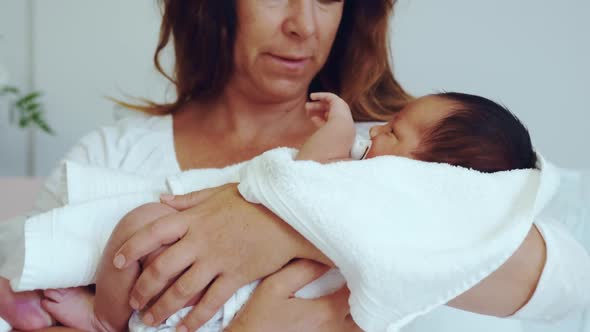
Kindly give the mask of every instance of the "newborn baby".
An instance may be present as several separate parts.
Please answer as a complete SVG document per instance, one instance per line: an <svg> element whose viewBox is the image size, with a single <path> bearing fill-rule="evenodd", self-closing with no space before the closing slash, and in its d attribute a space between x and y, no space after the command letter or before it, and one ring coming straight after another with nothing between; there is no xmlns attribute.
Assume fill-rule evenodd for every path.
<svg viewBox="0 0 590 332"><path fill-rule="evenodd" d="M509 111L500 105L483 97L459 93L440 93L419 98L406 106L387 123L370 129L371 141L363 157L368 158L388 155L404 157L423 161L444 163L473 169L483 172L493 172L520 169L535 168L536 158L528 131L522 123ZM350 152L355 143L355 128L350 109L344 100L333 94L327 93L315 93L310 96L313 101L306 106L311 118L320 128L306 142L300 150L297 159L313 160L324 162L350 159Z"/></svg>
<svg viewBox="0 0 590 332"><path fill-rule="evenodd" d="M355 146L355 128L350 109L342 99L331 93L314 93L306 107L310 117L319 128L304 144L296 157L300 160L313 160L324 163L390 155L432 162L442 162L487 172L534 167L536 159L527 130L514 115L500 105L481 97L456 93L443 93L420 98L411 103L398 113L388 123L370 128L371 139L359 155L352 159L351 151ZM87 288L75 288L64 290L49 290L44 293L52 301L47 307L48 312L57 320L68 326L91 331L112 331L125 330L133 310L128 303L128 294L140 271L140 266L118 271L108 258L99 268L95 295ZM116 227L128 229L129 236L145 224L177 211L167 205L154 203L137 208L128 214ZM255 287L254 283L241 289L232 299L235 305L231 305L219 312L201 331L221 331L227 324ZM127 238L118 238L111 237L102 257L113 257L115 252ZM342 286L343 280L332 273L324 294L335 290ZM136 312L129 323L131 331L147 330ZM172 328L189 311L185 308L166 324ZM149 264L158 251L143 260L142 265ZM199 293L187 306L194 304L199 298Z"/></svg>

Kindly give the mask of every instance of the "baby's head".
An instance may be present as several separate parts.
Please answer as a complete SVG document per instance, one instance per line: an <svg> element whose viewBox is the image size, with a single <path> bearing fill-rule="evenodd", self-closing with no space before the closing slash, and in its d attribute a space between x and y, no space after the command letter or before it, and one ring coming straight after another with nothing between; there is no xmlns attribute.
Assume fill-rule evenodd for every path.
<svg viewBox="0 0 590 332"><path fill-rule="evenodd" d="M536 158L527 128L509 110L494 102L482 97L459 93L441 93L420 98L405 106L388 124L371 128L370 132L372 144L366 158L385 155L396 155L429 162L438 162L470 168L484 172L492 172L516 169L535 168Z"/></svg>

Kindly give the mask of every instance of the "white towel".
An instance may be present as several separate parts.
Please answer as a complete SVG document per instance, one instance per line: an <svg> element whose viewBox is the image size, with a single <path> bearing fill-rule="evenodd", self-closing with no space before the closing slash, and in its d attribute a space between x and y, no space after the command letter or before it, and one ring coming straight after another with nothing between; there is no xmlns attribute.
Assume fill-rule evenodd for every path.
<svg viewBox="0 0 590 332"><path fill-rule="evenodd" d="M324 165L311 161L293 161L296 151L291 149L276 149L259 156L242 169L239 191L248 201L265 205L313 243L339 267L351 291L350 303L352 316L359 326L367 331L397 331L412 320L447 302L482 280L507 260L519 246L531 228L534 217L553 196L559 183L557 171L541 160L541 172L537 170L523 170L486 174L444 164L428 163L397 157L383 157L362 161L349 161Z"/></svg>

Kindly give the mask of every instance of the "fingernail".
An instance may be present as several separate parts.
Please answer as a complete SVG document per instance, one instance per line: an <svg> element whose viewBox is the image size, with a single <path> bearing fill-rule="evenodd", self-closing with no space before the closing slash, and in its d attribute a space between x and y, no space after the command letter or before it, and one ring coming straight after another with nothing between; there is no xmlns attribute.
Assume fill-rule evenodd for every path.
<svg viewBox="0 0 590 332"><path fill-rule="evenodd" d="M169 194L161 194L160 196L160 200L166 202L168 202L174 200L174 197L176 196Z"/></svg>
<svg viewBox="0 0 590 332"><path fill-rule="evenodd" d="M123 268L124 265L126 261L125 257L121 254L118 254L114 259L113 264L114 262L115 267L119 269Z"/></svg>
<svg viewBox="0 0 590 332"><path fill-rule="evenodd" d="M188 332L188 330L184 325L180 325L176 327L176 332Z"/></svg>
<svg viewBox="0 0 590 332"><path fill-rule="evenodd" d="M143 318L143 322L147 325L151 325L150 326L154 323L154 318L152 314L148 313L146 314L145 314Z"/></svg>
<svg viewBox="0 0 590 332"><path fill-rule="evenodd" d="M139 310L139 303L136 299L132 298L130 300L130 306L135 310Z"/></svg>

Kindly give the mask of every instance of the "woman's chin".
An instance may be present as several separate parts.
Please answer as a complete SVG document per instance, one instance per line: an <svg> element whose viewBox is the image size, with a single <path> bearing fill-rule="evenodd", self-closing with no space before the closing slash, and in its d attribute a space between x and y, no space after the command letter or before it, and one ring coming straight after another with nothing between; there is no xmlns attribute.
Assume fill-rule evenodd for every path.
<svg viewBox="0 0 590 332"><path fill-rule="evenodd" d="M280 81L269 82L265 82L265 89L261 89L261 91L265 91L263 94L274 102L283 102L301 98L305 96L307 97L308 88L308 84L301 84L300 82L296 82L284 80L278 80Z"/></svg>

